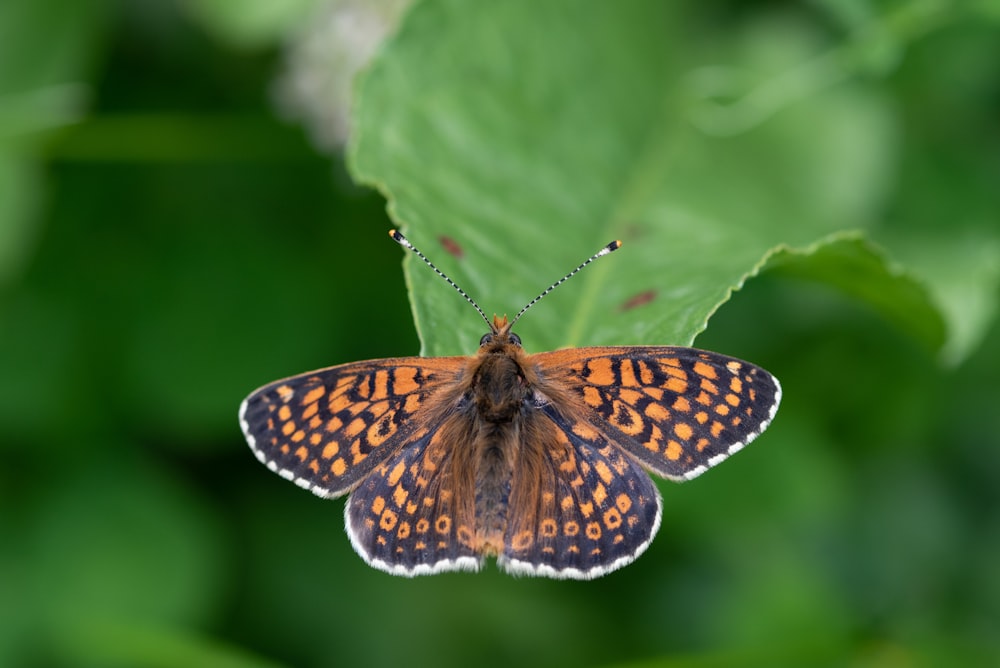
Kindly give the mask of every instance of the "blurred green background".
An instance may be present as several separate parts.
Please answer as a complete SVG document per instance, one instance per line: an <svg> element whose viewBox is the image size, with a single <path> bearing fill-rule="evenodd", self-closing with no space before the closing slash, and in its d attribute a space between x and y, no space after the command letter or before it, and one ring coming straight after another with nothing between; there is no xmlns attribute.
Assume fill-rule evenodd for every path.
<svg viewBox="0 0 1000 668"><path fill-rule="evenodd" d="M843 264L776 262L716 313L696 344L757 362L782 379L786 397L773 427L747 451L689 485L661 484L665 509L661 532L642 559L593 583L509 578L495 570L405 580L371 570L354 554L343 532L343 501L321 501L260 467L241 438L235 410L250 389L282 376L345 361L416 353L419 349L400 265L401 251L384 233L398 222L442 265L451 264L431 222L389 221L382 196L351 184L342 156L351 75L386 34L460 30L428 20L442 3L424 3L408 25L402 2L41 0L0 4L0 559L0 666L268 666L389 665L482 666L993 665L1000 659L1000 333L996 326L1000 192L1000 11L996 2L677 2L692 19L684 61L714 65L753 25L763 46L792 40L851 62L846 76L889 112L863 180L830 184L834 208L869 187L879 191L845 227L861 227L928 286L947 332L937 343L856 281ZM410 266L430 290L478 331L477 316L424 268ZM506 233L470 220L445 230L470 248ZM747 156L765 182L776 167L771 148L760 144ZM801 96L844 83L806 66ZM739 185L722 179L690 186L707 199L723 199ZM484 309L517 309L473 273ZM575 297L569 285L553 300L554 322ZM570 266L554 261L536 271L549 282ZM544 64L515 60L510 67L544 73ZM780 129L784 102L770 111ZM602 275L610 290L620 268ZM391 47L382 66L396 67Z"/></svg>

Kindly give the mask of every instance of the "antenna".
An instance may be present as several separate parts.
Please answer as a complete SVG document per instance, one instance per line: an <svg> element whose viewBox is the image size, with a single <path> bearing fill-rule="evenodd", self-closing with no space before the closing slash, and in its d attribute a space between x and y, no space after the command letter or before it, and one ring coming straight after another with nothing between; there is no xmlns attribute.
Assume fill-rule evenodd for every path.
<svg viewBox="0 0 1000 668"><path fill-rule="evenodd" d="M507 330L532 306L560 285L572 277L595 260L620 248L622 244L618 239L611 242L567 274L552 284L520 310L510 323ZM404 247L412 251L425 263L458 292L467 301L475 308L491 328L493 327L485 313L471 297L438 268L419 250L409 242L404 235L396 230L390 230L389 234L392 239Z"/></svg>
<svg viewBox="0 0 1000 668"><path fill-rule="evenodd" d="M467 301L475 308L490 327L493 327L486 315L476 302L461 288L439 269L418 249L409 242L404 235L396 230L389 230L389 236L402 246L412 251L425 263L458 292Z"/></svg>
<svg viewBox="0 0 1000 668"><path fill-rule="evenodd" d="M619 239L611 242L556 282L551 285L521 309L513 319L510 324L511 328L523 314L532 306L560 285L572 277L592 262L601 257L607 255L621 247L622 243Z"/></svg>

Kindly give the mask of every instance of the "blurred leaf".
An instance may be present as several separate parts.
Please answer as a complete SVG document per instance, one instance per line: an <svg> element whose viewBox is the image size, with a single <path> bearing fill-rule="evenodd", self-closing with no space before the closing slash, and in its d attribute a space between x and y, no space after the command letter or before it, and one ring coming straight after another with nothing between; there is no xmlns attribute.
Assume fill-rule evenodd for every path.
<svg viewBox="0 0 1000 668"><path fill-rule="evenodd" d="M512 315L547 285L616 236L626 243L621 251L588 270L527 315L517 328L531 351L587 344L690 344L714 311L779 248L806 254L820 251L833 230L866 226L888 197L889 171L898 129L884 98L868 87L848 83L800 92L798 79L786 75L821 50L818 38L794 20L767 18L739 26L735 38L712 40L712 29L662 3L505 3L486 6L438 0L417 5L361 83L356 119L357 130L349 156L355 177L380 189L388 198L390 212L419 247L485 308ZM859 247L845 256L832 251L818 258L818 274L839 284L858 283L851 275L863 261L870 283L855 291L917 331L918 337L936 346L942 342L940 316L923 291L878 255L861 256ZM411 255L404 264L424 354L471 352L485 327L462 301ZM718 106L720 98L765 87L780 101L762 116L746 105ZM752 114L733 125L744 130L719 136L708 133L706 102L714 100L714 113ZM883 295L906 295L905 307Z"/></svg>
<svg viewBox="0 0 1000 668"><path fill-rule="evenodd" d="M247 47L267 46L281 41L292 30L307 18L321 0L185 0L182 4L186 6L193 17L210 30L223 39L234 44Z"/></svg>

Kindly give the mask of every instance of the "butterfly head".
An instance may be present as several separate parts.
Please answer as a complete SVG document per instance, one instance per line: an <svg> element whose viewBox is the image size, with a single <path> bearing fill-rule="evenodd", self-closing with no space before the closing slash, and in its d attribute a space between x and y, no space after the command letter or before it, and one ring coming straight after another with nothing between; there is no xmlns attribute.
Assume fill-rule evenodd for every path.
<svg viewBox="0 0 1000 668"><path fill-rule="evenodd" d="M480 352L501 352L509 346L517 348L521 348L522 343L520 337L511 331L513 321L509 322L506 314L502 317L494 315L493 322L489 323L491 331L483 335L480 341Z"/></svg>

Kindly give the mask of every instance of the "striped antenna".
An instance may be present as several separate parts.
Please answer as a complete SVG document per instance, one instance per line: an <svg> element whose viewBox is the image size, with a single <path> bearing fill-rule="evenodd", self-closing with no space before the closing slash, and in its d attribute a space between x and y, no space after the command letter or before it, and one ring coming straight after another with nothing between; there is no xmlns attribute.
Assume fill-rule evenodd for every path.
<svg viewBox="0 0 1000 668"><path fill-rule="evenodd" d="M412 251L425 263L450 285L467 301L475 308L490 327L494 328L486 315L476 302L460 287L455 283L445 274L434 265L423 253L409 242L404 235L396 230L389 230L389 236L402 246Z"/></svg>
<svg viewBox="0 0 1000 668"><path fill-rule="evenodd" d="M461 288L439 269L419 250L409 242L404 235L396 230L390 230L389 234L392 239L404 247L412 251L425 263L458 292L467 301L475 308L490 327L494 330L494 326L478 304ZM600 257L607 255L621 247L621 241L617 240L611 242L556 282L551 285L521 309L507 327L508 331L528 309L556 288L579 272L585 267Z"/></svg>
<svg viewBox="0 0 1000 668"><path fill-rule="evenodd" d="M560 285L572 277L592 262L601 257L607 255L621 247L622 243L619 239L611 242L556 282L552 284L520 310L510 323L510 328L532 306Z"/></svg>

